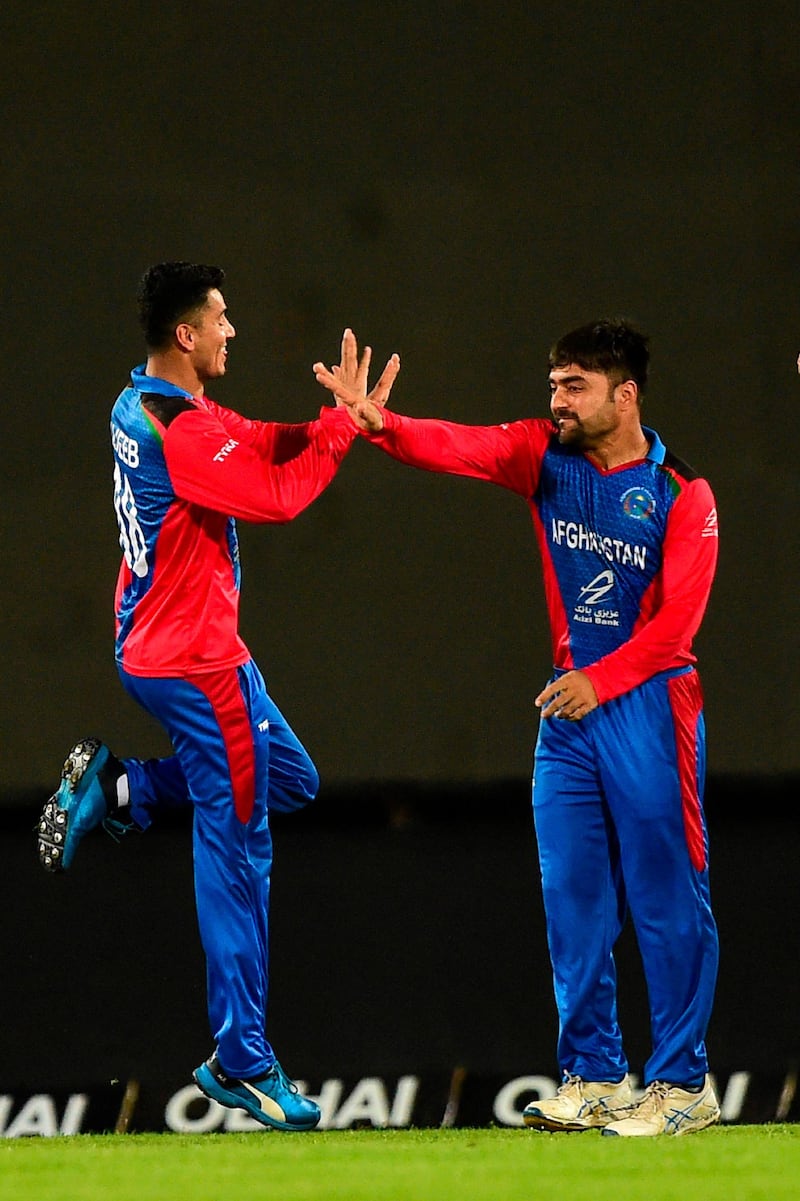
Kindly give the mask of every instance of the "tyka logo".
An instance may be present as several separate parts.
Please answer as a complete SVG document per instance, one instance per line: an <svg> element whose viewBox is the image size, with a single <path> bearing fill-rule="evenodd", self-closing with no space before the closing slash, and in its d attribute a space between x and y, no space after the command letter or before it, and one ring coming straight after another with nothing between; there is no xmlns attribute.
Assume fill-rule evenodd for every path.
<svg viewBox="0 0 800 1201"><path fill-rule="evenodd" d="M585 605L596 605L615 586L614 574L609 568L600 573L588 584L581 588L579 596L579 602Z"/></svg>
<svg viewBox="0 0 800 1201"><path fill-rule="evenodd" d="M213 461L220 462L224 461L227 457L239 444L235 439L229 439L213 457Z"/></svg>

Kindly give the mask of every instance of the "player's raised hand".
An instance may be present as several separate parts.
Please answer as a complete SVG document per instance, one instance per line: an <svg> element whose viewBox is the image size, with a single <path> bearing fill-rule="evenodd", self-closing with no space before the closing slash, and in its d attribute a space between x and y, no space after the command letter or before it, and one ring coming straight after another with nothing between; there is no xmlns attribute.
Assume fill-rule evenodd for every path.
<svg viewBox="0 0 800 1201"><path fill-rule="evenodd" d="M377 433L383 426L382 409L387 403L392 387L400 368L400 359L396 353L391 356L373 389L366 393L368 371L371 358L371 349L366 347L359 362L356 338L351 329L346 329L343 334L341 363L329 370L322 362L315 363L313 368L316 379L333 394L338 405L345 405L356 424L362 429Z"/></svg>

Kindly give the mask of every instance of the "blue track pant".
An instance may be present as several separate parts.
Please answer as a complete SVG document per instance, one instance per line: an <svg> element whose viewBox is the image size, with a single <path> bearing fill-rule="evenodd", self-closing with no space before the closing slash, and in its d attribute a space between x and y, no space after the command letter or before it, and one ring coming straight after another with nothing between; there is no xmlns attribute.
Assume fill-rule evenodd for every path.
<svg viewBox="0 0 800 1201"><path fill-rule="evenodd" d="M268 984L268 917L272 843L268 819L269 811L287 811L301 807L316 796L319 780L313 763L266 691L265 683L252 660L243 666L181 679L142 678L119 672L127 692L162 724L173 744L174 757L158 760L123 759L129 777L131 816L144 829L161 812L192 806L195 896L200 933L206 959L209 1021L224 1072L236 1078L257 1078L267 1072L276 1059L265 1033Z"/></svg>
<svg viewBox="0 0 800 1201"><path fill-rule="evenodd" d="M628 693L599 707L577 723L551 717L541 722L534 763L533 811L539 851L547 929L559 1023L559 1069L593 1081L618 1081L628 1069L617 1019L614 947L629 909L633 921L644 968L650 1004L652 1053L644 1069L645 1085L656 1079L684 1085L700 1084L708 1068L704 1039L711 1012L718 965L718 939L710 904L706 830L702 807L705 766L705 742L700 683L692 669L662 673Z"/></svg>

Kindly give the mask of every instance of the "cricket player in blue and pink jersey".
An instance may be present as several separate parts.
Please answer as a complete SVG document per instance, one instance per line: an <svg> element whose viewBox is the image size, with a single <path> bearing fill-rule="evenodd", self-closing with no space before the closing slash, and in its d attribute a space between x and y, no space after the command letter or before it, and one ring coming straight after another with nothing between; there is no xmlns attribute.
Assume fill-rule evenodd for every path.
<svg viewBox="0 0 800 1201"><path fill-rule="evenodd" d="M668 450L656 432L641 425L640 408L649 366L647 339L625 322L600 321L575 330L555 344L549 358L552 419L530 419L483 427L399 416L342 385L342 374L315 364L316 378L348 406L364 436L393 457L415 467L493 482L521 495L529 505L541 555L553 648L554 675L535 700L542 716L534 761L533 806L559 1025L558 1055L563 1081L556 1097L529 1104L523 1115L528 1127L557 1131L602 1128L605 1135L685 1134L719 1121L720 1110L708 1071L705 1041L717 976L718 942L709 896L707 833L703 810L705 743L702 693L691 647L707 604L717 560L717 512L709 484ZM647 979L653 1050L644 1070L645 1096L635 1105L617 1016L614 947L630 910ZM357 363L356 339L347 333L342 365Z"/></svg>
<svg viewBox="0 0 800 1201"><path fill-rule="evenodd" d="M207 398L206 384L225 375L229 341L236 335L221 290L225 275L219 268L174 261L151 267L140 282L139 303L148 356L114 403L111 420L116 510L123 556L116 591L116 661L124 688L167 730L175 753L164 760L117 759L99 739L83 739L68 753L57 792L46 805L37 830L39 859L48 872L69 869L82 836L102 824L117 833L146 828L167 809L192 808L196 907L207 966L208 1013L216 1050L193 1074L199 1089L223 1106L243 1109L264 1126L301 1132L318 1125L321 1110L285 1075L265 1034L268 979L268 918L272 849L268 813L295 810L314 798L319 784L315 765L270 696L238 630L240 571L235 519L261 523L289 522L329 485L357 433L343 408L324 406L317 420L293 425L249 420ZM374 400L385 401L400 363L391 360L374 391ZM370 354L367 349L348 382L365 389Z"/></svg>

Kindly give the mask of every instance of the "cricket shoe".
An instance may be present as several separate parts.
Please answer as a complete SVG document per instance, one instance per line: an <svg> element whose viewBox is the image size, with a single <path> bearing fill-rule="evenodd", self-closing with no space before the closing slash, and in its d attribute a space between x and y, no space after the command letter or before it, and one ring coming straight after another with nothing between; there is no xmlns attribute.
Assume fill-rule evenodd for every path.
<svg viewBox="0 0 800 1201"><path fill-rule="evenodd" d="M68 754L61 772L61 782L58 789L45 806L36 828L39 859L44 869L52 873L64 871L70 867L79 843L86 833L102 824L115 838L132 826L109 815L117 809L115 781L124 770L100 739L89 737L75 744Z"/></svg>
<svg viewBox="0 0 800 1201"><path fill-rule="evenodd" d="M594 1128L604 1127L629 1110L632 1104L632 1094L630 1080L627 1074L619 1083L586 1081L579 1076L567 1073L555 1097L530 1103L523 1111L523 1121L526 1126L540 1130L576 1132Z"/></svg>
<svg viewBox="0 0 800 1201"><path fill-rule="evenodd" d="M265 1126L287 1131L308 1131L317 1126L322 1115L318 1105L300 1093L295 1083L288 1078L278 1062L262 1078L246 1080L233 1078L224 1073L215 1052L206 1062L193 1072L193 1078L198 1088L209 1098L228 1108L242 1108L256 1120Z"/></svg>
<svg viewBox="0 0 800 1201"><path fill-rule="evenodd" d="M697 1092L661 1081L655 1081L648 1086L642 1099L626 1116L609 1124L602 1131L603 1135L630 1137L649 1137L663 1134L672 1135L682 1135L700 1130L720 1121L720 1108L711 1080L706 1076L703 1085Z"/></svg>

